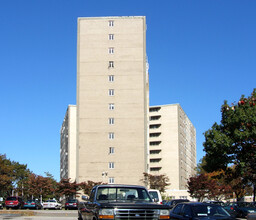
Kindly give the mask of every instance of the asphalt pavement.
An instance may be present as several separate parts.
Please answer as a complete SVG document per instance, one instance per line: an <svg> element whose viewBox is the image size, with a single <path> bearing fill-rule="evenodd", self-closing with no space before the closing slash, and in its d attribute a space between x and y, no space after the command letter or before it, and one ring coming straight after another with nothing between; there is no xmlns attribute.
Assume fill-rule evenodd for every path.
<svg viewBox="0 0 256 220"><path fill-rule="evenodd" d="M62 220L60 219L67 220L77 220L77 215L78 217L77 210L41 210L25 211L25 216L23 211L12 210L7 212L8 211L0 210L0 220L12 220L10 219L19 220Z"/></svg>

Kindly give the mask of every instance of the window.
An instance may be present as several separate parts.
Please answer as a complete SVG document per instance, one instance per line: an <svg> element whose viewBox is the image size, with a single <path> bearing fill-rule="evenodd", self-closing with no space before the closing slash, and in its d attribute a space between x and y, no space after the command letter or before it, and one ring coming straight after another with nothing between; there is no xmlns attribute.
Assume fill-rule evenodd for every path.
<svg viewBox="0 0 256 220"><path fill-rule="evenodd" d="M115 183L114 178L115 177L110 177L109 180L109 184L111 184Z"/></svg>
<svg viewBox="0 0 256 220"><path fill-rule="evenodd" d="M109 103L109 110L114 110L115 106L114 103Z"/></svg>
<svg viewBox="0 0 256 220"><path fill-rule="evenodd" d="M114 89L109 89L109 96L114 96Z"/></svg>
<svg viewBox="0 0 256 220"><path fill-rule="evenodd" d="M114 61L109 61L109 65L108 68L114 68Z"/></svg>
<svg viewBox="0 0 256 220"><path fill-rule="evenodd" d="M114 48L112 47L111 46L108 50L109 54L114 54Z"/></svg>
<svg viewBox="0 0 256 220"><path fill-rule="evenodd" d="M114 26L114 21L113 20L109 20L108 22L109 26Z"/></svg>
<svg viewBox="0 0 256 220"><path fill-rule="evenodd" d="M115 133L111 132L109 134L109 139L114 139L114 134Z"/></svg>
<svg viewBox="0 0 256 220"><path fill-rule="evenodd" d="M114 169L114 162L109 162L109 167L110 169Z"/></svg>
<svg viewBox="0 0 256 220"><path fill-rule="evenodd" d="M114 118L109 118L109 124L113 125L114 123Z"/></svg>
<svg viewBox="0 0 256 220"><path fill-rule="evenodd" d="M115 150L114 147L109 147L109 154L114 154Z"/></svg>
<svg viewBox="0 0 256 220"><path fill-rule="evenodd" d="M114 75L109 75L108 78L109 78L109 82L113 82L114 80Z"/></svg>
<svg viewBox="0 0 256 220"><path fill-rule="evenodd" d="M96 188L92 189L90 196L90 201L93 202L94 197L96 189L94 189Z"/></svg>
<svg viewBox="0 0 256 220"><path fill-rule="evenodd" d="M114 34L109 34L109 40L114 40Z"/></svg>

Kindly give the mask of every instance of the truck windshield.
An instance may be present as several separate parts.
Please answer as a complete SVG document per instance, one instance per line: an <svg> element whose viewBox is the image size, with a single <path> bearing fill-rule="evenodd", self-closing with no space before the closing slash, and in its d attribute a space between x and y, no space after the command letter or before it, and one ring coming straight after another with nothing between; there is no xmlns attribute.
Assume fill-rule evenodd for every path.
<svg viewBox="0 0 256 220"><path fill-rule="evenodd" d="M144 201L148 202L152 201L148 193L145 189L141 188L139 188L133 187L135 188L127 187L100 187L97 192L96 199L99 200L105 200L110 201L108 200L124 201L128 201L128 202L133 200L138 201Z"/></svg>

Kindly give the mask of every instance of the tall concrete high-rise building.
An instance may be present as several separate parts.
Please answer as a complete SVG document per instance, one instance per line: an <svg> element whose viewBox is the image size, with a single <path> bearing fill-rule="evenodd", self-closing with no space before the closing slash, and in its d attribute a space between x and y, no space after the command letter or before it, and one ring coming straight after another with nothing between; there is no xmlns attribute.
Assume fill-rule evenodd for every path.
<svg viewBox="0 0 256 220"><path fill-rule="evenodd" d="M132 16L130 17L101 17L79 18L78 23L77 60L77 176L77 182L81 182L89 180L109 183L142 184L143 172L147 172L148 122L148 77L146 49L146 28L145 17L141 16Z"/></svg>
<svg viewBox="0 0 256 220"><path fill-rule="evenodd" d="M186 185L189 177L195 174L196 160L196 130L191 122L179 104L169 104L171 105L151 106L149 113L150 118L149 127L149 164L150 174L155 175L164 174L169 178L171 185L167 187L166 194L175 198L188 198L189 196Z"/></svg>
<svg viewBox="0 0 256 220"><path fill-rule="evenodd" d="M66 112L65 117L62 124L60 134L60 179L66 179L70 178L72 182L76 180L76 133L77 135L76 128L76 106L74 105L69 105Z"/></svg>

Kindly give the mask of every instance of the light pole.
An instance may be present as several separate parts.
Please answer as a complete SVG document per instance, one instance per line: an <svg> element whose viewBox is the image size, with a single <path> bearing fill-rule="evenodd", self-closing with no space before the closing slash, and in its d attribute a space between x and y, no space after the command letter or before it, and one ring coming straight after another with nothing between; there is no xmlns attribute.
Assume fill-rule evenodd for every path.
<svg viewBox="0 0 256 220"><path fill-rule="evenodd" d="M109 172L104 171L102 172L103 184L105 181L105 177L107 177L108 173Z"/></svg>

